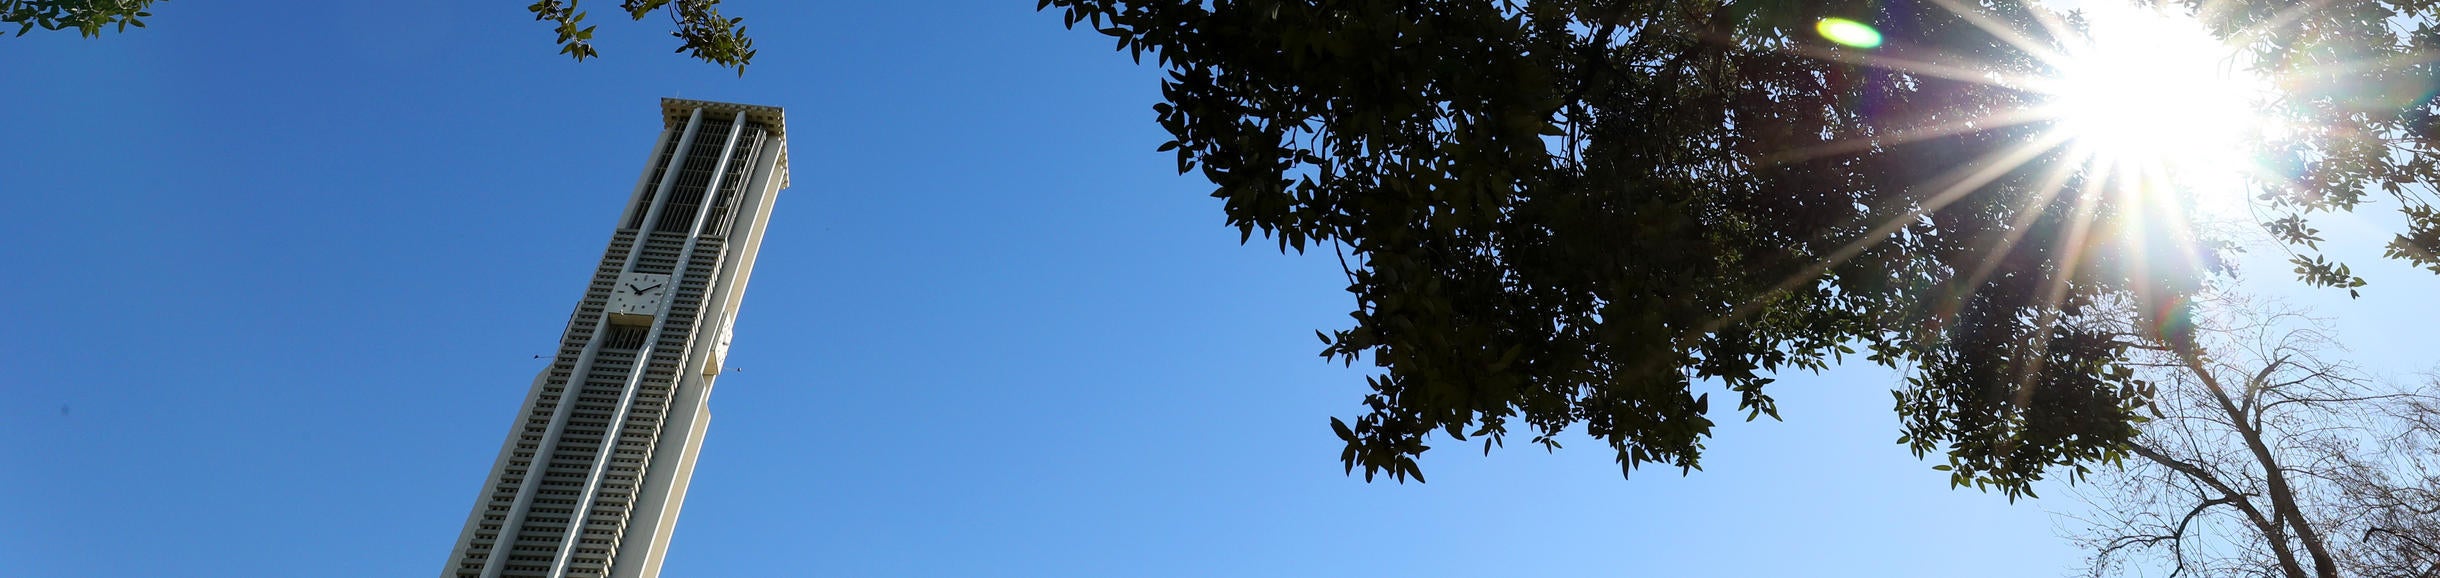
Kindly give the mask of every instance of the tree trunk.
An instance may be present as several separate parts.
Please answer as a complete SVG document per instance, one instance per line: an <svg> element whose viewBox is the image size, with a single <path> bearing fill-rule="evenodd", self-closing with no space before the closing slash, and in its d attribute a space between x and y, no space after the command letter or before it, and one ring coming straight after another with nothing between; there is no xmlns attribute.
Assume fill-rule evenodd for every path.
<svg viewBox="0 0 2440 578"><path fill-rule="evenodd" d="M2263 440L2260 424L2250 420L2204 364L2190 351L2181 353L2189 367L2204 384L2230 420L2230 424L2238 431L2265 475L2266 487L2276 518L2295 531L2295 536L2304 546L2314 563L2313 576L2317 578L2338 578L2337 565L2312 523L2304 517L2280 465ZM2285 532L2275 528L2261 528L2281 555L2282 569L2292 578L2306 578L2281 538ZM2274 360L2261 371L2266 375L2279 366L2282 361Z"/></svg>

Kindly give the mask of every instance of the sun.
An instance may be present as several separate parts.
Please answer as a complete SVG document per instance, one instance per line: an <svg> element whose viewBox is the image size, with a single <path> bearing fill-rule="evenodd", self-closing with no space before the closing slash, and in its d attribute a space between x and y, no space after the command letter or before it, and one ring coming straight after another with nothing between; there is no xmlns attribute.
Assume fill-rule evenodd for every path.
<svg viewBox="0 0 2440 578"><path fill-rule="evenodd" d="M2273 87L2249 72L2252 63L2185 14L2104 1L2085 6L2086 34L2067 42L2068 50L2055 61L2056 76L2048 80L2043 114L2100 168L2143 193L2211 213L2242 212L2247 197L2241 189L2255 146L2275 129L2265 112Z"/></svg>

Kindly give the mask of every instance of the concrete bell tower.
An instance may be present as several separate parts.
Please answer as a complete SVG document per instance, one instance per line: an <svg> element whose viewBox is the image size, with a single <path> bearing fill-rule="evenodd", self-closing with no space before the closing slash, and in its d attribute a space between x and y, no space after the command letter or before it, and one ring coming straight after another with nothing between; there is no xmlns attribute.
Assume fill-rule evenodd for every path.
<svg viewBox="0 0 2440 578"><path fill-rule="evenodd" d="M442 578L656 577L661 566L710 416L705 402L727 354L733 324L775 196L789 185L784 116L779 108L664 98L660 106L665 129L579 301L551 365L536 377L441 574Z"/></svg>

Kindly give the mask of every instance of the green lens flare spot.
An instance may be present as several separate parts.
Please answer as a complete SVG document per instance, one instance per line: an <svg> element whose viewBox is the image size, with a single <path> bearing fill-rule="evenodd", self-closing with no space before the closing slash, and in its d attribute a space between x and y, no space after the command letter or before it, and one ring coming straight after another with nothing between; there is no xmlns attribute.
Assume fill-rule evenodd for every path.
<svg viewBox="0 0 2440 578"><path fill-rule="evenodd" d="M1849 47L1869 49L1879 47L1883 41L1882 34L1872 27L1861 22L1840 18L1824 18L1817 23L1816 29L1819 34L1829 41Z"/></svg>

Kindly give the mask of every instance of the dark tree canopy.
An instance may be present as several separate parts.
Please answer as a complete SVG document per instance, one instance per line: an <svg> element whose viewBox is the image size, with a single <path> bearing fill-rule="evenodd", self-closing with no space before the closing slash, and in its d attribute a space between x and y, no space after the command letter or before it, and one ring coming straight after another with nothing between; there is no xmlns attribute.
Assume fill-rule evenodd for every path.
<svg viewBox="0 0 2440 578"><path fill-rule="evenodd" d="M1182 172L1200 169L1244 240L1259 232L1286 250L1340 253L1356 303L1350 327L1323 335L1325 358L1378 365L1362 416L1334 423L1349 471L1422 479L1415 461L1435 434L1494 448L1514 430L1549 448L1575 425L1612 447L1624 472L1649 463L1695 469L1710 432L1708 383L1726 387L1748 420L1779 412L1766 388L1787 370L1819 370L1850 355L1910 371L1894 395L1905 443L1918 455L1944 451L1953 482L2024 494L2048 471L2120 459L2153 389L2123 364L2132 346L2177 342L2181 298L2214 279L2221 244L2115 223L2183 218L2138 210L2044 139L2045 124L1991 121L2037 105L2039 96L1988 78L2051 75L2040 40L2012 43L1991 30L2042 30L2041 17L2019 2L1877 1L1039 0L1169 72L1155 110ZM2310 212L2351 208L2376 184L2423 212L2392 253L2431 266L2431 210L2408 188L2432 182L2433 164L2395 151L2429 151L2427 103L2365 106L2344 90L2292 94L2287 115L2317 124L2275 147L2296 173L2259 191L2271 214L2296 217L2289 241L2311 248ZM2354 62L2415 53L2432 34L2386 37L2384 5L2318 12L2240 1L2211 16L2222 31L2263 30L2251 45L2278 66L2304 66L2326 51ZM1823 41L1813 26L1829 16L1877 23L1887 42L1872 54ZM2316 284L2360 285L2342 265L2299 255L2299 273ZM1965 64L1966 75L1862 64L1870 59ZM2416 81L2421 69L2370 66L2337 73ZM2172 329L2130 333L2106 311L2145 310L2145 326Z"/></svg>
<svg viewBox="0 0 2440 578"><path fill-rule="evenodd" d="M621 0L620 9L637 22L657 11L665 12L676 29L670 34L682 42L677 52L688 53L691 57L737 71L741 75L756 52L740 18L723 18L718 10L719 0ZM152 17L149 8L158 0L0 0L0 23L17 24L19 37L36 28L55 31L75 28L83 37L95 37L107 28L123 33L130 26L142 28L147 25L140 19ZM538 0L527 7L537 20L553 23L561 52L581 61L599 54L590 42L596 27L582 24L587 13L578 8L579 0Z"/></svg>

